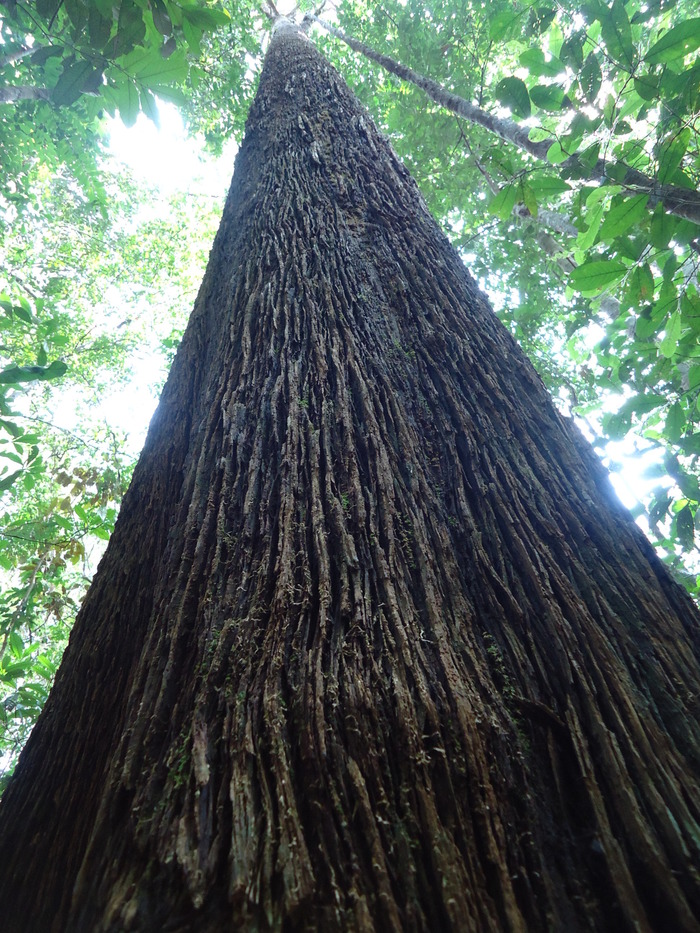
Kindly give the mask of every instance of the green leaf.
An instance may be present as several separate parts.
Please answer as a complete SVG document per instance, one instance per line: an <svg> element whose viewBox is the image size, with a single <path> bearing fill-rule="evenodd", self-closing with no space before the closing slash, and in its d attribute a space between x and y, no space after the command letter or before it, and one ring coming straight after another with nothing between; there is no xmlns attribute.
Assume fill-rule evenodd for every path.
<svg viewBox="0 0 700 933"><path fill-rule="evenodd" d="M539 108L548 112L558 112L566 106L570 106L570 100L565 94L562 88L556 85L539 85L530 89L529 93L532 101Z"/></svg>
<svg viewBox="0 0 700 933"><path fill-rule="evenodd" d="M659 154L658 180L662 185L671 181L685 154L690 138L690 128L686 127L679 132L668 136L662 145Z"/></svg>
<svg viewBox="0 0 700 933"><path fill-rule="evenodd" d="M62 377L67 372L68 368L67 364L64 361L56 360L43 369L43 373L38 377L43 381L56 379Z"/></svg>
<svg viewBox="0 0 700 933"><path fill-rule="evenodd" d="M599 93L602 83L602 73L596 53L590 52L585 61L579 77L579 82L583 93L589 102L593 103L596 99Z"/></svg>
<svg viewBox="0 0 700 933"><path fill-rule="evenodd" d="M518 185L508 184L502 188L491 202L489 206L489 211L497 216L502 220L508 219L517 201L518 189Z"/></svg>
<svg viewBox="0 0 700 933"><path fill-rule="evenodd" d="M587 251L594 243L600 227L605 209L605 204L601 202L595 205L590 213L587 212L584 218L587 224L587 230L579 232L576 241L576 246L583 251Z"/></svg>
<svg viewBox="0 0 700 933"><path fill-rule="evenodd" d="M127 127L133 126L137 118L139 112L140 106L138 89L134 82L127 77L122 77L119 83L114 86L115 97L119 108L119 112L122 120Z"/></svg>
<svg viewBox="0 0 700 933"><path fill-rule="evenodd" d="M653 300L655 288L654 277L649 264L645 262L637 266L630 278L631 282L631 287L634 291L636 301L640 303L647 303Z"/></svg>
<svg viewBox="0 0 700 933"><path fill-rule="evenodd" d="M658 249L665 249L668 245L678 224L678 219L672 215L668 214L662 204L658 204L653 213L651 223L650 238L652 246Z"/></svg>
<svg viewBox="0 0 700 933"><path fill-rule="evenodd" d="M527 88L524 82L520 79L516 77L507 77L498 82L495 89L495 95L497 100L502 104L511 110L513 114L522 117L529 117L531 113L531 104Z"/></svg>
<svg viewBox="0 0 700 933"><path fill-rule="evenodd" d="M691 53L700 46L700 17L696 17L684 21L675 26L653 45L644 57L645 61L651 64L671 63Z"/></svg>
<svg viewBox="0 0 700 933"><path fill-rule="evenodd" d="M497 14L490 20L489 27L489 37L494 42L499 42L504 39L513 37L521 29L518 17L514 15L512 11L508 10Z"/></svg>
<svg viewBox="0 0 700 933"><path fill-rule="evenodd" d="M20 634L16 631L9 634L8 643L9 647L14 657L19 658L21 657L24 649L24 643Z"/></svg>
<svg viewBox="0 0 700 933"><path fill-rule="evenodd" d="M165 85L152 84L149 89L154 95L163 100L171 102L179 106L187 105L188 101L183 91L176 87Z"/></svg>
<svg viewBox="0 0 700 933"><path fill-rule="evenodd" d="M67 365L61 361L54 361L47 368L39 365L22 367L14 365L0 371L0 384L15 384L38 380L44 381L60 377L67 371Z"/></svg>
<svg viewBox="0 0 700 933"><path fill-rule="evenodd" d="M202 30L212 30L222 26L230 24L231 20L230 16L227 11L220 9L207 8L199 6L186 6L182 5L181 9L183 17L183 25L185 20L189 21L192 25Z"/></svg>
<svg viewBox="0 0 700 933"><path fill-rule="evenodd" d="M10 684L15 681L17 677L22 676L31 665L31 658L27 658L8 665L0 664L0 680Z"/></svg>
<svg viewBox="0 0 700 933"><path fill-rule="evenodd" d="M665 328L665 334L659 346L659 352L666 358L671 358L675 353L681 333L682 324L680 314L676 311L671 315Z"/></svg>
<svg viewBox="0 0 700 933"><path fill-rule="evenodd" d="M26 323L33 324L33 320L31 312L20 306L13 306L13 312L15 316L19 318Z"/></svg>
<svg viewBox="0 0 700 933"><path fill-rule="evenodd" d="M53 45L49 46L40 46L32 53L31 58L32 63L41 66L45 64L51 57L61 57L65 51L65 47L58 45Z"/></svg>
<svg viewBox="0 0 700 933"><path fill-rule="evenodd" d="M572 70L577 71L582 67L584 59L583 54L584 37L582 31L578 31L570 36L562 45L559 53L559 57L562 62L572 68Z"/></svg>
<svg viewBox="0 0 700 933"><path fill-rule="evenodd" d="M618 413L605 413L601 420L601 424L604 434L612 440L620 440L629 432L631 425L631 416Z"/></svg>
<svg viewBox="0 0 700 933"><path fill-rule="evenodd" d="M630 197L623 197L621 203L611 207L601 226L599 233L599 239L608 241L625 232L632 226L640 221L647 214L646 207L649 199L649 195L637 195Z"/></svg>
<svg viewBox="0 0 700 933"><path fill-rule="evenodd" d="M606 126L612 127L614 120L617 107L615 98L612 94L608 94L603 109L603 115Z"/></svg>
<svg viewBox="0 0 700 933"><path fill-rule="evenodd" d="M635 54L630 25L623 0L615 0L609 9L601 8L600 20L602 37L612 58L629 68L633 65Z"/></svg>
<svg viewBox="0 0 700 933"><path fill-rule="evenodd" d="M554 19L556 12L554 9L543 7L535 9L531 9L527 24L526 33L532 35L540 35L545 32Z"/></svg>
<svg viewBox="0 0 700 933"><path fill-rule="evenodd" d="M665 419L665 432L669 441L676 443L680 440L683 430L686 425L686 417L682 405L677 401L670 407Z"/></svg>
<svg viewBox="0 0 700 933"><path fill-rule="evenodd" d="M570 286L583 294L593 295L597 293L608 285L621 279L629 269L623 262L612 260L590 260L579 266L570 273L569 280Z"/></svg>
<svg viewBox="0 0 700 933"><path fill-rule="evenodd" d="M695 533L694 524L694 518L689 505L687 505L679 511L675 517L676 533L678 539L682 546L687 549L694 547L694 537Z"/></svg>
<svg viewBox="0 0 700 933"><path fill-rule="evenodd" d="M616 414L626 416L634 413L638 415L642 415L647 414L663 405L666 401L666 396L655 393L639 393L626 400Z"/></svg>
<svg viewBox="0 0 700 933"><path fill-rule="evenodd" d="M649 74L634 78L634 86L639 97L646 101L651 101L656 99L659 95L660 76Z"/></svg>
<svg viewBox="0 0 700 933"><path fill-rule="evenodd" d="M12 436L16 438L23 433L22 429L18 425L13 422L2 419L0 422L0 427L4 428L8 433Z"/></svg>
<svg viewBox="0 0 700 933"><path fill-rule="evenodd" d="M152 13L155 27L162 36L167 37L171 35L172 31L172 23L163 0L152 0Z"/></svg>
<svg viewBox="0 0 700 933"><path fill-rule="evenodd" d="M88 16L88 10L83 0L63 0L64 7L73 25L78 31L82 31L86 23Z"/></svg>
<svg viewBox="0 0 700 933"><path fill-rule="evenodd" d="M109 39L111 32L112 24L112 20L106 17L94 6L90 6L88 17L88 31L91 44L96 48L101 48Z"/></svg>
<svg viewBox="0 0 700 933"><path fill-rule="evenodd" d="M520 183L520 198L532 216L537 218L538 214L538 204L536 196L530 185L521 180Z"/></svg>
<svg viewBox="0 0 700 933"><path fill-rule="evenodd" d="M577 157L583 166L590 170L595 166L598 160L600 152L600 143L595 143L579 153Z"/></svg>
<svg viewBox="0 0 700 933"><path fill-rule="evenodd" d="M190 53L197 57L201 57L201 47L200 43L202 36L202 30L191 23L188 19L183 19L182 28Z"/></svg>
<svg viewBox="0 0 700 933"><path fill-rule="evenodd" d="M52 92L52 101L59 105L69 105L75 102L83 92L83 87L88 78L94 71L92 64L86 61L77 61L65 66Z"/></svg>
<svg viewBox="0 0 700 933"><path fill-rule="evenodd" d="M538 197L545 198L555 196L571 189L569 185L559 176L537 173L533 173L528 180L531 187Z"/></svg>
<svg viewBox="0 0 700 933"><path fill-rule="evenodd" d="M557 58L553 56L546 60L543 50L537 47L533 47L522 53L519 58L519 62L522 66L527 68L531 74L538 77L543 76L555 77L565 70L564 64Z"/></svg>
<svg viewBox="0 0 700 933"><path fill-rule="evenodd" d="M683 437L679 443L679 445L684 453L691 455L700 453L700 433L693 433L692 435ZM700 367L695 367L696 369L700 369Z"/></svg>
<svg viewBox="0 0 700 933"><path fill-rule="evenodd" d="M36 8L39 16L47 20L52 20L61 4L61 0L36 0Z"/></svg>
<svg viewBox="0 0 700 933"><path fill-rule="evenodd" d="M0 480L0 492L3 492L9 489L22 474L24 470L18 470L1 479Z"/></svg>
<svg viewBox="0 0 700 933"><path fill-rule="evenodd" d="M114 38L109 44L112 56L116 58L127 55L137 46L141 45L146 35L146 25L143 19L143 13L138 4L133 0L121 0L119 10L117 32Z"/></svg>
<svg viewBox="0 0 700 933"><path fill-rule="evenodd" d="M180 50L175 52L165 60L158 51L152 50L144 54L139 51L128 58L125 64L133 75L141 82L152 90L163 84L180 83L186 79L188 70L187 60L184 52Z"/></svg>
<svg viewBox="0 0 700 933"><path fill-rule="evenodd" d="M154 96L149 90L144 87L140 88L140 94L141 108L145 115L158 127L160 126L160 118L156 100Z"/></svg>
<svg viewBox="0 0 700 933"><path fill-rule="evenodd" d="M570 154L563 149L560 141L556 140L549 148L547 152L547 159L551 164L556 165L560 164L568 158Z"/></svg>
<svg viewBox="0 0 700 933"><path fill-rule="evenodd" d="M0 371L0 384L15 384L27 381L32 381L40 378L40 373L43 372L43 368L39 366L29 367L21 367L14 365Z"/></svg>
<svg viewBox="0 0 700 933"><path fill-rule="evenodd" d="M664 269L664 274L660 291L659 296L655 304L660 313L666 315L677 309L679 296L677 286L672 275L666 278L666 269Z"/></svg>
<svg viewBox="0 0 700 933"><path fill-rule="evenodd" d="M177 43L175 37L171 36L164 42L160 50L160 54L163 59L169 58L175 51L177 47Z"/></svg>

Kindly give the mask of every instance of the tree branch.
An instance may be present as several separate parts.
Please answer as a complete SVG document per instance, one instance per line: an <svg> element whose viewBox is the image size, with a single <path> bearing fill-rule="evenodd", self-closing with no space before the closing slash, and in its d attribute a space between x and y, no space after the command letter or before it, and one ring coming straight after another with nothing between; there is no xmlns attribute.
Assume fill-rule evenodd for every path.
<svg viewBox="0 0 700 933"><path fill-rule="evenodd" d="M0 104L5 103L14 103L21 100L48 100L51 96L51 92L48 88L29 86L7 86L0 89Z"/></svg>
<svg viewBox="0 0 700 933"><path fill-rule="evenodd" d="M535 142L529 139L529 130L508 119L500 118L483 110L444 88L436 82L349 36L341 30L312 14L307 14L305 19L314 22L350 47L398 77L415 85L425 92L430 99L454 113L486 129L541 161L548 162L547 155L551 142L547 140ZM664 185L638 171L619 162L598 159L587 175L589 180L605 181L611 180L638 193L648 193L650 209L661 202L668 212L700 224L700 192L669 184ZM571 156L561 167L579 164L575 156ZM621 180L615 171L622 165L626 171Z"/></svg>
<svg viewBox="0 0 700 933"><path fill-rule="evenodd" d="M35 49L21 46L19 48L3 56L0 56L0 69L21 60L28 55L35 51Z"/></svg>

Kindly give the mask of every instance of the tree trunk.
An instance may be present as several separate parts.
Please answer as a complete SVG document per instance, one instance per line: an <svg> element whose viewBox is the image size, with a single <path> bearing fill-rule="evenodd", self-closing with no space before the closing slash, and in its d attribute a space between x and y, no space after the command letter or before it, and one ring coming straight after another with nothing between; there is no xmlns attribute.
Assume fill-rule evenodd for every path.
<svg viewBox="0 0 700 933"><path fill-rule="evenodd" d="M535 372L496 317L430 216L412 180L333 69L289 28L272 40L209 267L112 540L81 611L52 694L23 754L0 809L0 915L4 931L330 931L698 930L698 772L699 616L615 498L602 467L570 422L558 415Z"/></svg>

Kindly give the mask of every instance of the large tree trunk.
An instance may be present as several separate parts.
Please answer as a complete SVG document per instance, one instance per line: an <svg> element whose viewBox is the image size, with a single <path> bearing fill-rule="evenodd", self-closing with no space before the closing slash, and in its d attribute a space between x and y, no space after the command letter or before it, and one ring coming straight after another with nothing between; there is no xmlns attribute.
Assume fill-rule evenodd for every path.
<svg viewBox="0 0 700 933"><path fill-rule="evenodd" d="M305 39L286 29L273 39L206 276L109 548L79 617L56 684L1 805L0 922L4 931L289 931L698 929L698 874L699 630L697 611L615 499L603 470L574 427L557 413L534 371L495 316L428 213L412 180L336 74Z"/></svg>

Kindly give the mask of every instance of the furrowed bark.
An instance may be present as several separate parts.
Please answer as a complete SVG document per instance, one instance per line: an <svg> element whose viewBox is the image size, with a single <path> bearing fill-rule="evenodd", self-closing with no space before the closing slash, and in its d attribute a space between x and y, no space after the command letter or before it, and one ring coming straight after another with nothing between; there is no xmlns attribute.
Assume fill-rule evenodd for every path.
<svg viewBox="0 0 700 933"><path fill-rule="evenodd" d="M307 14L305 20L317 24L350 47L398 77L417 86L432 100L448 110L484 128L540 160L549 163L547 156L552 140L532 141L529 137L529 129L507 119L497 117L444 88L440 84L353 38L338 28L311 14ZM587 179L594 181L604 181L611 180L635 193L646 193L650 195L648 204L650 209L662 202L667 211L700 225L700 193L692 189L687 189L671 184L662 184L641 172L628 166L624 166L625 172L621 179L617 171L623 163L600 159L588 170ZM580 165L575 155L561 164L564 169L570 164Z"/></svg>
<svg viewBox="0 0 700 933"><path fill-rule="evenodd" d="M697 929L700 645L697 611L614 497L602 467L573 426L556 412L535 372L494 314L429 214L412 180L338 76L306 40L287 28L273 38L207 272L112 539L82 610L54 688L0 807L0 913L5 931L337 931Z"/></svg>

